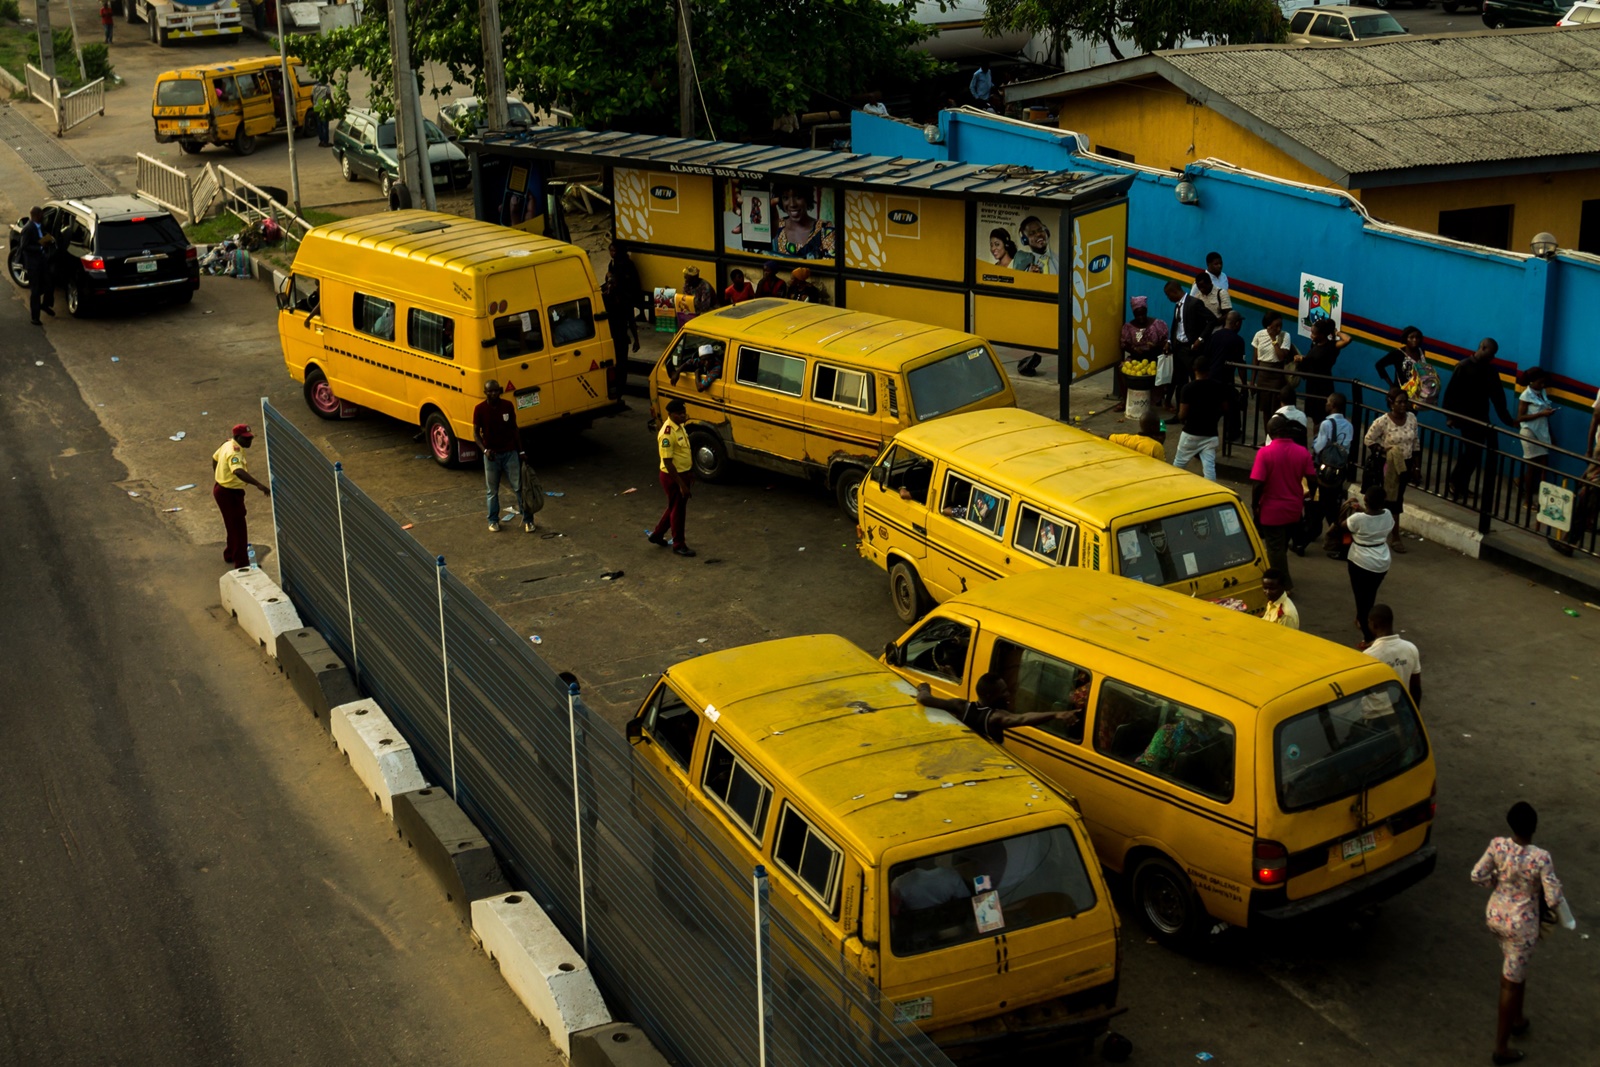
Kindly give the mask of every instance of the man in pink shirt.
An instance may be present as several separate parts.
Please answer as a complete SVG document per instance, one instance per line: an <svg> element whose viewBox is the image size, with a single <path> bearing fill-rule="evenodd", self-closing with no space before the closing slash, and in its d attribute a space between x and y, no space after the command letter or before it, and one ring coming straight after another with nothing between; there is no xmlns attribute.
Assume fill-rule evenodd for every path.
<svg viewBox="0 0 1600 1067"><path fill-rule="evenodd" d="M1288 420L1275 414L1267 425L1270 442L1257 453L1251 473L1253 514L1267 552L1269 566L1282 572L1285 592L1293 589L1289 568L1288 553L1291 535L1301 524L1304 514L1306 485L1316 486L1316 471L1308 450L1291 438Z"/></svg>

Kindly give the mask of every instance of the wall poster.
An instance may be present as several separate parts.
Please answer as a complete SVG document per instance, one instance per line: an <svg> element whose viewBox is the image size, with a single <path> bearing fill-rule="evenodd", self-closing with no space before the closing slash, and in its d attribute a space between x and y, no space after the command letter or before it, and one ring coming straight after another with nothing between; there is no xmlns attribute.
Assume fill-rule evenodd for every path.
<svg viewBox="0 0 1600 1067"><path fill-rule="evenodd" d="M1332 319L1337 334L1342 320L1343 284L1302 272L1299 296L1298 323L1298 335L1306 338L1310 338L1313 323L1320 319Z"/></svg>
<svg viewBox="0 0 1600 1067"><path fill-rule="evenodd" d="M1059 235L1060 211L979 201L976 206L974 243L977 259L976 277L979 284L1047 292L1058 292L1061 267Z"/></svg>
<svg viewBox="0 0 1600 1067"><path fill-rule="evenodd" d="M725 251L758 257L803 260L833 260L836 256L838 233L834 189L786 179L755 181L728 179L724 184L722 212L723 239Z"/></svg>

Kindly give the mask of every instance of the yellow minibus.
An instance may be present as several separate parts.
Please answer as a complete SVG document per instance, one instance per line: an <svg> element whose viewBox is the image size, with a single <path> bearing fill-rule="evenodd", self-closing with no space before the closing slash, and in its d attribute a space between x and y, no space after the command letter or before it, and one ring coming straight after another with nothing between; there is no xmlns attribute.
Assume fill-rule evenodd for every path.
<svg viewBox="0 0 1600 1067"><path fill-rule="evenodd" d="M730 459L781 473L817 478L833 491L845 512L854 519L859 487L874 457L898 430L955 412L1015 406L1014 391L991 346L977 335L843 308L762 297L700 315L683 325L649 379L652 415L659 419L671 398L685 402L696 477L712 482L725 475Z"/></svg>
<svg viewBox="0 0 1600 1067"><path fill-rule="evenodd" d="M918 706L912 687L842 637L822 635L775 640L692 658L667 670L626 730L639 761L728 861L715 869L768 867L771 903L813 938L822 955L855 968L878 986L897 1021L912 1022L948 1051L1081 1044L1092 1040L1117 1013L1118 919L1079 817L1068 801L948 712ZM653 864L673 885L689 866L672 850L695 847L680 835Z"/></svg>
<svg viewBox="0 0 1600 1067"><path fill-rule="evenodd" d="M901 620L911 622L935 603L997 578L1053 566L1103 571L1206 599L1235 598L1260 609L1265 552L1251 517L1233 490L1025 409L958 414L900 431L871 468L869 482L861 487L858 533L861 554L889 573L891 599Z"/></svg>
<svg viewBox="0 0 1600 1067"><path fill-rule="evenodd" d="M1220 921L1241 927L1386 898L1427 876L1437 861L1431 836L1437 776L1425 728L1409 694L1390 667L1354 650L1214 604L1090 571L1051 569L991 582L944 603L885 650L885 662L910 683L926 683L939 696L971 699L980 676L996 673L1007 684L1011 712L1077 711L1059 723L1007 731L1005 749L1077 800L1102 864L1127 876L1136 910L1155 935L1170 942L1192 942Z"/></svg>
<svg viewBox="0 0 1600 1067"><path fill-rule="evenodd" d="M168 71L158 75L153 94L152 112L157 143L177 141L185 153L198 154L206 144L231 147L239 156L254 153L259 136L286 131L291 124L303 138L316 135L316 124L311 112L314 81L297 58L287 60L293 80L293 116L286 113L282 63L277 56L243 58L239 60Z"/></svg>
<svg viewBox="0 0 1600 1067"><path fill-rule="evenodd" d="M443 465L466 463L479 457L471 418L488 379L499 380L522 428L559 419L586 423L623 409L605 312L587 255L574 245L485 222L425 211L398 211L355 217L315 228L306 234L279 294L279 334L290 376L303 384L308 406L323 419L349 417L361 406L422 427L433 457Z"/></svg>

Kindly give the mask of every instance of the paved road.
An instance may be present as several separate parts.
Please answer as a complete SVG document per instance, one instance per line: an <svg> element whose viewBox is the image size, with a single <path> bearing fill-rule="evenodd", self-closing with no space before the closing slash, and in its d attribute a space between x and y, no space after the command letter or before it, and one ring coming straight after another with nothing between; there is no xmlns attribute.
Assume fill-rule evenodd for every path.
<svg viewBox="0 0 1600 1067"><path fill-rule="evenodd" d="M27 325L25 304L8 284L0 315L0 504L0 774L7 808L0 822L0 1062L13 1064L556 1063L559 1059L335 750L283 681L218 607L219 555L126 494L127 469L71 372L126 347L105 344L127 324L53 320L45 331ZM222 358L198 330L164 336L202 367ZM0 157L0 190L27 188L12 153ZM173 485L203 480L197 443ZM213 505L196 490L183 503L196 510ZM79 326L106 328L92 340Z"/></svg>

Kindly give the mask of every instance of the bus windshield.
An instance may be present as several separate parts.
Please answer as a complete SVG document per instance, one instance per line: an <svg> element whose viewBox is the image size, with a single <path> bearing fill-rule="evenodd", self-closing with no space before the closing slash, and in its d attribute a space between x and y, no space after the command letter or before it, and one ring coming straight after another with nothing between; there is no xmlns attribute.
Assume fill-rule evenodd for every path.
<svg viewBox="0 0 1600 1067"><path fill-rule="evenodd" d="M908 372L908 382L917 421L927 421L1004 391L1004 382L985 346L977 346L944 357Z"/></svg>
<svg viewBox="0 0 1600 1067"><path fill-rule="evenodd" d="M1277 728L1275 761L1280 808L1286 813L1303 810L1344 798L1398 775L1422 762L1427 753L1427 743L1412 703L1397 680L1378 685L1291 717Z"/></svg>
<svg viewBox="0 0 1600 1067"><path fill-rule="evenodd" d="M207 102L203 81L196 79L176 79L158 83L156 98L157 106L166 107L179 107L204 106Z"/></svg>
<svg viewBox="0 0 1600 1067"><path fill-rule="evenodd" d="M1116 535L1121 575L1152 585L1168 585L1249 563L1255 558L1255 552L1237 504L1229 501L1119 528Z"/></svg>
<svg viewBox="0 0 1600 1067"><path fill-rule="evenodd" d="M917 955L1080 914L1096 906L1096 896L1074 837L1067 826L1058 826L898 863L889 868L891 949L898 958Z"/></svg>

